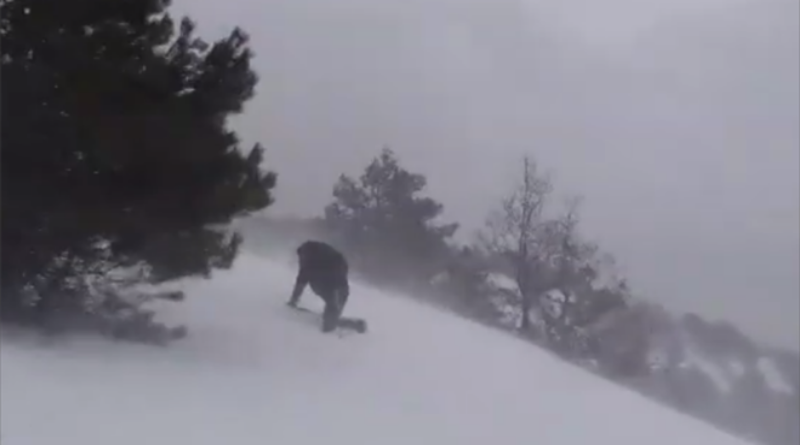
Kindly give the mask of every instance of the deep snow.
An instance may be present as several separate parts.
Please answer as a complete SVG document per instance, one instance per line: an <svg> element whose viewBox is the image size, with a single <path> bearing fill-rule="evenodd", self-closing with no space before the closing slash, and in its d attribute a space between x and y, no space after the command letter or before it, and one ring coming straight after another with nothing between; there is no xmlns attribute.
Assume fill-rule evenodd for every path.
<svg viewBox="0 0 800 445"><path fill-rule="evenodd" d="M32 337L4 335L0 352L0 434L4 445L69 445L216 444L247 445L361 444L366 445L412 444L439 445L501 444L730 445L745 443L557 360L550 355L512 337L367 286L353 285L347 313L366 317L371 324L368 335L322 336L315 325L284 306L294 280L293 265L244 253L232 270L218 273L212 280L183 283L189 297L185 303L164 307L160 312L165 320L188 323L191 336L167 348L110 343L101 340L71 339L48 344ZM321 306L308 290L302 299L306 306Z"/></svg>

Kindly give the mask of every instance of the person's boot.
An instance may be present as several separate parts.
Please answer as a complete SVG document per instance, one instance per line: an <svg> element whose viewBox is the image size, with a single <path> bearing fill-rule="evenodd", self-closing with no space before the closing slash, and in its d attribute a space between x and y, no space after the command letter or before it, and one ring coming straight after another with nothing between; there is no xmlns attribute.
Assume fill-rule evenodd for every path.
<svg viewBox="0 0 800 445"><path fill-rule="evenodd" d="M367 330L367 325L365 320L359 319L353 322L355 330L359 333L364 334Z"/></svg>
<svg viewBox="0 0 800 445"><path fill-rule="evenodd" d="M349 329L353 330L359 333L365 333L367 329L367 324L365 320L356 318L351 318L343 317L338 320L338 326Z"/></svg>

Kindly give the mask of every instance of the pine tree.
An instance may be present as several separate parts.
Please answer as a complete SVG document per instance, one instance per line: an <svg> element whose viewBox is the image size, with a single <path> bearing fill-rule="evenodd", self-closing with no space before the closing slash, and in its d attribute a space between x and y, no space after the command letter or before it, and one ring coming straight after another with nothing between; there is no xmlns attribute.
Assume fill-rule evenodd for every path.
<svg viewBox="0 0 800 445"><path fill-rule="evenodd" d="M358 181L345 175L341 176L334 188L333 194L335 199L325 210L325 220L334 232L339 234L349 248L361 256L361 267L375 279L395 281L408 279L413 281L426 280L439 271L449 252L447 242L457 229L458 224L438 224L434 221L442 214L443 205L430 198L417 196L426 188L426 179L423 175L407 171L402 167L393 151L386 147L366 168Z"/></svg>
<svg viewBox="0 0 800 445"><path fill-rule="evenodd" d="M260 170L264 150L258 145L242 154L236 134L226 127L226 118L243 110L244 103L253 96L258 77L251 69L247 35L239 28L212 46L194 36L194 22L184 18L177 27L168 13L169 0L75 0L66 5L59 0L3 0L0 23L2 75L2 189L1 266L3 319L39 323L54 316L83 311L86 306L86 275L101 276L118 267L144 266L146 280L156 282L192 275L208 275L213 268L230 267L242 238L217 230L235 217L270 206L277 175Z"/></svg>

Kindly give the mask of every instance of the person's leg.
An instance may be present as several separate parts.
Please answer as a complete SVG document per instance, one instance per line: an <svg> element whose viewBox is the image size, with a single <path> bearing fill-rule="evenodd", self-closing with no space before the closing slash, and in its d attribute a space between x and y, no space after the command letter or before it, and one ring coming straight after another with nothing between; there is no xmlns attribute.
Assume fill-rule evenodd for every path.
<svg viewBox="0 0 800 445"><path fill-rule="evenodd" d="M345 306L348 300L349 294L349 286L346 281L340 285L337 289L338 317L341 317Z"/></svg>
<svg viewBox="0 0 800 445"><path fill-rule="evenodd" d="M335 289L324 297L325 303L325 307L323 311L322 330L324 332L329 332L335 329L337 327L347 296L339 289Z"/></svg>
<svg viewBox="0 0 800 445"><path fill-rule="evenodd" d="M331 295L335 295L331 304L326 304L326 312L323 313L323 332L329 332L337 327L341 327L354 330L361 333L366 332L367 327L366 322L362 319L344 317L342 314L347 302L349 295L349 287L346 285L342 285Z"/></svg>

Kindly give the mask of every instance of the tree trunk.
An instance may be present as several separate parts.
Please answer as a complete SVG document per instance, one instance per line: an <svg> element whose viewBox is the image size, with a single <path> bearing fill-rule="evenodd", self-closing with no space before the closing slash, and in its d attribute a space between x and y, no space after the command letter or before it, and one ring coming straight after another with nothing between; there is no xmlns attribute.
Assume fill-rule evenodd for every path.
<svg viewBox="0 0 800 445"><path fill-rule="evenodd" d="M521 321L519 329L522 332L529 332L531 325L530 316L530 312L532 300L531 296L526 293L522 295L521 302Z"/></svg>

